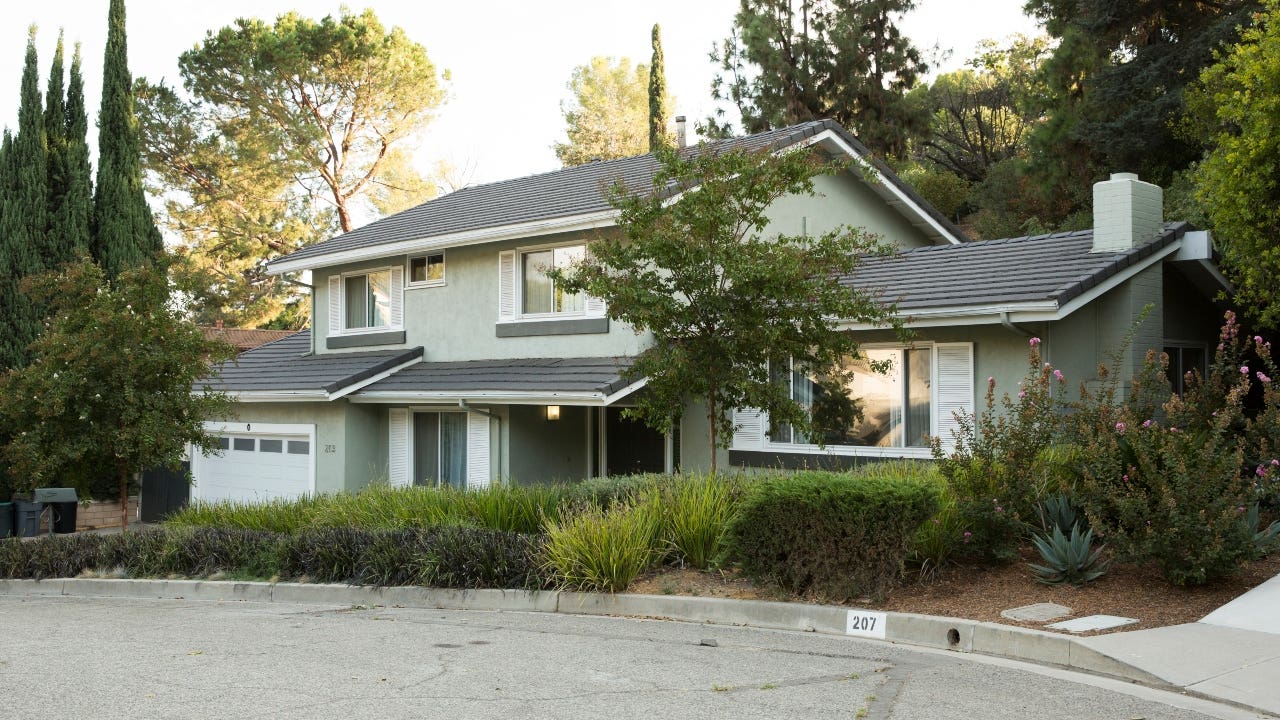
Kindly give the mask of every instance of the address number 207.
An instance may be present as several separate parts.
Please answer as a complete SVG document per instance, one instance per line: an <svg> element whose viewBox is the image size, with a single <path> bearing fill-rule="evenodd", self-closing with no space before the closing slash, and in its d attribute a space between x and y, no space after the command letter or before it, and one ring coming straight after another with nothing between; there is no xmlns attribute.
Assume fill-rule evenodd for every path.
<svg viewBox="0 0 1280 720"><path fill-rule="evenodd" d="M885 639L886 613L855 610L849 610L847 615L846 630L847 635L881 639Z"/></svg>

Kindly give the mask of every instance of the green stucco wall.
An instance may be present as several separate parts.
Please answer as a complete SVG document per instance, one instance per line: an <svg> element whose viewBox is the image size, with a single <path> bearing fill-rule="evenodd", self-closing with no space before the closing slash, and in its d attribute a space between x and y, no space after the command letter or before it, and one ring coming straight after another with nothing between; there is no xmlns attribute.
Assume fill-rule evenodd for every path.
<svg viewBox="0 0 1280 720"><path fill-rule="evenodd" d="M893 246L904 249L929 245L931 241L899 212L891 207L864 181L846 171L834 176L821 176L814 179L815 197L791 195L780 199L771 206L767 214L772 223L766 228L766 234L797 234L806 229L809 234L819 235L842 225L861 228Z"/></svg>
<svg viewBox="0 0 1280 720"><path fill-rule="evenodd" d="M515 484L524 484L579 480L587 476L587 407L561 406L561 418L557 421L548 421L545 416L545 407L540 405L510 405L509 409L510 477Z"/></svg>

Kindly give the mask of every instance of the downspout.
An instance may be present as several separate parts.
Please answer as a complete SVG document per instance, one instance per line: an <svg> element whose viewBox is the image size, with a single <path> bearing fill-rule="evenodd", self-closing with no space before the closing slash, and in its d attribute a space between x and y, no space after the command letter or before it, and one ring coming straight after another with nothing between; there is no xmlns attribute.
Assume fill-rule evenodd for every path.
<svg viewBox="0 0 1280 720"><path fill-rule="evenodd" d="M1010 314L1007 310L1000 312L1000 320L1002 325L1010 331L1028 338L1033 337L1032 333L1014 324L1010 318Z"/></svg>
<svg viewBox="0 0 1280 720"><path fill-rule="evenodd" d="M499 482L505 482L503 473L502 430L502 418L488 410L483 410L472 406L464 399L459 399L458 406L468 412L474 412L490 418L494 420L498 423L497 449Z"/></svg>

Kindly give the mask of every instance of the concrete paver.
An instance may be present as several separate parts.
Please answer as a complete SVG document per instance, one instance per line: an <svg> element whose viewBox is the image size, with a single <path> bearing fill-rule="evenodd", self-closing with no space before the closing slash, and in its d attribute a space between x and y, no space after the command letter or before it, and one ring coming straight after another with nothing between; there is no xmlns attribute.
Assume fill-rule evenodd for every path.
<svg viewBox="0 0 1280 720"><path fill-rule="evenodd" d="M1081 633L1099 630L1111 629L1137 623L1139 619L1100 614L1098 615L1091 615L1050 624L1048 628L1076 633Z"/></svg>
<svg viewBox="0 0 1280 720"><path fill-rule="evenodd" d="M1214 611L1201 620L1200 623L1280 635L1280 576L1277 576Z"/></svg>
<svg viewBox="0 0 1280 720"><path fill-rule="evenodd" d="M1054 603L1036 603L1029 605L1004 610L1000 613L1002 617L1018 621L1029 622L1046 622L1069 616L1072 612L1071 608Z"/></svg>

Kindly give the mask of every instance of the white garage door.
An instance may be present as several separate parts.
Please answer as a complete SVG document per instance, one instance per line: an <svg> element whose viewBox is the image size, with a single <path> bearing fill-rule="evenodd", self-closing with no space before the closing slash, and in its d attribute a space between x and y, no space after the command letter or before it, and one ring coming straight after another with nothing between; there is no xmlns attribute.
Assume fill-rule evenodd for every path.
<svg viewBox="0 0 1280 720"><path fill-rule="evenodd" d="M220 439L221 453L203 454L197 451L192 470L193 478L192 499L204 502L232 501L241 502L257 502L275 499L292 499L314 492L314 433L309 426L287 426L260 424L221 425L216 429L210 428Z"/></svg>

